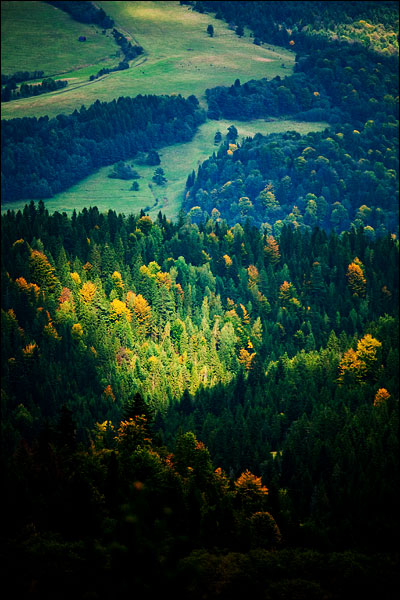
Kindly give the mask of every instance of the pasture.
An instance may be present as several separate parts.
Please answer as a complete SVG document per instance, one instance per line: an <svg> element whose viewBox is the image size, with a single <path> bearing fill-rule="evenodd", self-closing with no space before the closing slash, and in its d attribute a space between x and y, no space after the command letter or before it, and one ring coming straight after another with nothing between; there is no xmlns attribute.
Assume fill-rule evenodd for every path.
<svg viewBox="0 0 400 600"><path fill-rule="evenodd" d="M43 2L33 1L28 3L23 1L3 1L1 5L1 73L6 74L11 74L17 71L28 71L43 70L45 77L67 73L76 78L81 74L73 72L92 67L92 71L97 72L100 68L117 64L118 60L115 55L117 47L111 35L103 35L98 27L79 23L64 12ZM86 36L86 42L78 42L79 36Z"/></svg>
<svg viewBox="0 0 400 600"><path fill-rule="evenodd" d="M138 57L128 70L111 73L93 82L88 82L89 75L100 70L72 63L63 77L70 78L70 85L64 90L2 104L2 118L49 115L53 117L60 113L70 113L84 105L88 106L97 100L108 101L121 96L134 96L140 94L180 94L186 97L194 93L204 106L205 89L220 85L231 85L238 77L242 83L251 79L283 77L292 73L295 56L294 52L268 45L256 46L247 29L241 39L226 24L210 15L193 12L190 7L172 1L120 1L97 2L114 19L116 28L134 43L142 45L146 53ZM83 27L58 10L42 4L53 13L52 19L63 17L68 20L68 26ZM29 67L23 64L21 55L19 69L41 68L38 57L29 62ZM91 64L85 50L90 46L77 42L85 65ZM6 48L10 63L15 50L15 44L9 37ZM29 54L29 48L35 44L35 36L22 44L24 53ZM43 35L42 51L47 55L53 51ZM214 26L214 38L209 37L206 31L208 23ZM100 33L96 36L106 42L108 38ZM114 44L108 55L117 52ZM59 25L53 26L54 33L58 31ZM6 4L23 4L21 1Z"/></svg>
<svg viewBox="0 0 400 600"><path fill-rule="evenodd" d="M78 211L90 206L97 206L100 212L106 212L111 208L118 213L138 214L142 208L153 218L161 211L171 220L175 220L180 210L187 176L214 152L219 147L214 145L214 138L216 131L220 131L224 140L229 126L234 124L239 134L239 142L246 137L252 137L258 132L266 135L291 130L295 130L302 134L312 131L320 131L327 127L328 123L314 123L280 120L269 122L260 119L247 122L231 121L207 121L200 126L192 141L184 144L177 144L163 148L159 152L161 164L168 182L162 187L151 181L156 167L139 165L133 160L126 162L134 167L141 177L138 181L140 189L135 192L130 190L132 182L116 179L111 179L107 176L112 170L112 165L105 167L63 192L44 202L50 213L56 211L71 214L75 208ZM2 211L22 209L29 200L2 205Z"/></svg>

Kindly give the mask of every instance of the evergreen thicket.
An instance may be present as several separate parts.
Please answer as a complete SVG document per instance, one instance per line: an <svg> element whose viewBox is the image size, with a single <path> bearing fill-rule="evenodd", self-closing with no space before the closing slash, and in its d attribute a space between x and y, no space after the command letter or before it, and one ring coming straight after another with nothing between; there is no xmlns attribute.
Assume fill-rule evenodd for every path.
<svg viewBox="0 0 400 600"><path fill-rule="evenodd" d="M215 135L216 152L187 177L184 206L175 224L162 215L102 213L95 207L72 213L49 213L42 200L106 164L115 164L108 176L136 180L138 173L122 161L135 157L137 163L155 166L154 181L162 186L165 179L157 147L190 139L205 116L196 98L142 96L94 105L54 119L14 119L2 123L3 185L8 200L37 197L21 210L2 214L1 259L1 415L1 464L5 477L1 562L6 586L10 582L17 597L66 599L162 595L202 600L242 598L344 600L373 595L392 600L398 590L399 400L398 312L399 300L397 73L396 9L394 2L180 2L202 12L216 12L238 36L249 26L256 44L275 43L298 51L294 76L283 79L252 81L207 91L210 118L275 117L320 118L323 110L330 128L304 136L292 131L240 140L235 126ZM62 2L69 10L86 11L90 2Z"/></svg>
<svg viewBox="0 0 400 600"><path fill-rule="evenodd" d="M215 547L243 554L264 547L259 563L268 566L273 548L288 546L313 548L319 552L357 550L364 561L371 552L394 550L397 532L398 322L398 242L388 235L373 242L361 229L339 235L316 229L306 233L284 226L278 239L247 224L230 227L218 217L196 226L187 218L174 225L161 215L153 222L146 214L125 217L110 210L106 216L91 208L71 217L29 204L22 213L10 212L2 218L2 443L9 479L9 524L29 541L22 554L31 573L30 557L36 552L25 529L32 521L40 532L41 551L49 555L55 534L63 562L77 552L71 567L75 574L78 561L92 559L99 569L102 560L91 542L84 552L79 541L98 534L113 568L105 574L107 586L116 574L112 546L117 542L141 567L135 571L139 589L147 589L146 573L155 568L166 586L165 577L182 582L177 566L190 578L195 565L200 588L211 586L209 568L220 569ZM291 582L293 586L323 585L312 555L300 559L311 562L308 583ZM41 494L21 520L21 505L36 497L38 483L26 473L40 472ZM120 528L125 518L139 519L141 531L133 529L127 538ZM156 517L159 524L151 535L142 528ZM260 570L251 587L257 589L266 581ZM40 585L47 589L50 580L40 574ZM329 580L338 572L332 562ZM73 522L65 518L66 502ZM163 565L166 554L174 564ZM194 551L203 547L202 558Z"/></svg>

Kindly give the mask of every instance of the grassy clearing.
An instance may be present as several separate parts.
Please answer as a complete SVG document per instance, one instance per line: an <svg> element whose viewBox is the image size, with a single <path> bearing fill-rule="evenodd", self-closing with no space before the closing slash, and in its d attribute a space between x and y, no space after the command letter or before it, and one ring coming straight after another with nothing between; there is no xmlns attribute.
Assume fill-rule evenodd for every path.
<svg viewBox="0 0 400 600"><path fill-rule="evenodd" d="M279 47L254 45L247 30L241 39L228 28L227 24L208 15L195 12L177 2L161 1L131 2L127 1L119 2L97 2L115 21L116 27L135 42L143 46L146 52L144 56L139 56L129 70L111 73L100 80L79 87L71 85L64 91L2 104L2 118L49 115L54 116L60 113L69 113L84 104L88 106L99 98L103 101L109 101L120 96L134 96L138 94L181 94L186 97L193 93L204 103L205 89L220 85L231 85L237 77L242 83L251 79L272 78L278 75L283 77L292 73L295 54ZM71 65L66 76L81 78L92 73L74 72ZM214 37L210 38L206 32L207 26L210 22L214 28ZM41 68L36 61L35 68ZM75 81L79 86L82 81Z"/></svg>
<svg viewBox="0 0 400 600"><path fill-rule="evenodd" d="M46 76L72 72L89 65L97 65L92 68L96 71L110 63L116 64L117 60L115 56L117 47L110 33L103 35L98 27L82 24L75 21L68 15L62 11L42 2L32 1L28 3L21 1L5 1L0 3L2 11L1 20L1 72L5 74L11 74L17 71L26 71L43 70ZM79 42L78 37L82 35L87 37L86 42Z"/></svg>
<svg viewBox="0 0 400 600"><path fill-rule="evenodd" d="M234 124L239 134L239 139L254 135L259 132L265 135L291 130L304 134L311 131L319 131L327 127L328 123L310 123L282 120L267 122L261 119L247 122L231 121L208 121L201 126L191 142L184 144L176 144L160 150L161 164L168 181L165 186L157 186L152 180L155 167L138 165L133 161L126 161L134 166L141 176L138 181L140 188L137 192L130 191L131 181L126 181L107 178L113 166L105 167L74 186L46 201L46 208L51 212L57 211L71 214L75 208L78 211L90 206L97 206L100 212L106 212L111 208L118 213L137 214L144 208L153 219L160 211L173 221L178 214L181 206L186 179L193 169L197 171L198 165L212 154L218 148L214 144L214 136L218 129L225 138L229 125ZM14 203L2 205L2 211L22 209L28 200Z"/></svg>

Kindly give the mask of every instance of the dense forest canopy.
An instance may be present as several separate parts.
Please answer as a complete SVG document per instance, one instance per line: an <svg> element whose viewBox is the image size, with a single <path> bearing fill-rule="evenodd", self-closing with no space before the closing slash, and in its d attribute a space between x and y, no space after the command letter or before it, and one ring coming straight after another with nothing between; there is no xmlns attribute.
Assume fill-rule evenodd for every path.
<svg viewBox="0 0 400 600"><path fill-rule="evenodd" d="M205 90L209 110L203 111L196 96L139 96L94 104L68 115L2 121L2 190L7 200L32 199L22 211L9 210L1 216L2 463L6 484L1 564L16 591L29 598L104 598L161 593L198 599L256 597L274 600L297 598L339 600L372 594L392 599L398 586L398 433L399 359L398 355L399 257L398 228L398 8L395 2L217 2L181 2L182 8L225 19L240 38L248 27L255 44L277 44L296 51L296 71L286 78L254 80ZM161 214L117 214L112 205L106 214L91 206L69 216L64 212L49 213L42 201L105 165L115 164L109 177L137 180L137 172L123 162L133 156L154 167L163 184L158 148L191 139L205 119L216 121L216 152L188 175L182 209L175 223ZM217 132L219 119L278 118L289 115L299 120L327 119L327 130L302 136L294 131L240 140L235 126ZM77 19L113 28L115 22L91 2L51 2ZM215 31L208 26L204 32L208 42Z"/></svg>

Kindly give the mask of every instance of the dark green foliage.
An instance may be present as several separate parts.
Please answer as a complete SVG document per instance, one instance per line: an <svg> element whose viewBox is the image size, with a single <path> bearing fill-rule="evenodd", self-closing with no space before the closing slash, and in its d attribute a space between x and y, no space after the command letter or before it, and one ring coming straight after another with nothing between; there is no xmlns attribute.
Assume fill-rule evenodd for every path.
<svg viewBox="0 0 400 600"><path fill-rule="evenodd" d="M158 185L164 185L167 181L164 171L164 170L160 167L156 169L152 178L153 181Z"/></svg>
<svg viewBox="0 0 400 600"><path fill-rule="evenodd" d="M393 2L380 3L379 8L373 3L342 3L322 2L318 12L313 2L247 3L204 2L201 10L220 11L228 23L244 23L251 27L257 40L292 47L297 51L294 75L281 79L249 81L242 85L238 80L230 87L219 87L206 90L209 119L241 119L268 118L284 116L307 121L328 121L332 127L322 134L311 134L303 138L293 132L244 141L241 151L224 153L223 149L199 168L198 177L186 199L186 209L196 206L209 215L215 207L229 223L244 222L249 217L256 225L292 222L297 227L312 227L317 225L340 232L353 223L356 227L364 226L372 236L386 228L390 231L397 231L398 161L398 55L395 38L395 23L399 21L397 8ZM278 202L274 211L264 209L257 195L267 184L273 184ZM309 193L316 195L317 206L306 201ZM228 190L223 187L228 181L235 184ZM299 19L308 26L298 27ZM295 151L296 138L301 145ZM387 45L380 45L387 35ZM348 42L353 36L358 43Z"/></svg>
<svg viewBox="0 0 400 600"><path fill-rule="evenodd" d="M315 225L340 233L352 224L355 228L364 227L373 236L398 230L398 208L396 201L398 190L398 148L397 127L389 121L383 127L386 135L382 138L382 124L374 120L370 120L357 131L349 124L302 136L294 131L281 134L257 135L241 142L232 154L225 145L199 166L196 176L184 201L184 207L188 212L192 206L199 206L209 216L215 207L229 224L239 223L244 224L247 219L258 226L266 222L273 234L278 235L282 223L311 231ZM246 212L238 201L241 196L249 199L253 208L250 213ZM268 185L277 202L266 202L265 193ZM229 139L233 140L235 136L228 132ZM382 163L375 159L385 157Z"/></svg>
<svg viewBox="0 0 400 600"><path fill-rule="evenodd" d="M327 131L302 137L295 132L238 141L236 128L229 126L226 144L187 177L188 200L176 224L163 216L100 214L96 207L68 215L48 212L42 202L2 215L1 265L2 468L5 478L2 565L16 597L94 598L170 596L176 598L350 599L372 595L393 599L398 588L399 482L398 445L398 303L398 240L396 236L397 148L392 58L364 52L362 44L328 44L325 38L363 17L374 27L385 25L389 41L393 3L303 2L180 2L203 12L214 8L236 30L239 24L250 26L261 43L266 37L289 47L291 39L302 51L294 77L280 81L239 83L210 93L209 116L216 119L227 108L220 98L231 98L232 109L266 110L265 97L286 111L314 111L309 95L317 82L322 105L343 121ZM115 176L136 176L122 161L134 156L138 163L160 165L157 147L177 140L183 118L193 132L204 117L195 98L156 98L151 95L83 108L70 116L9 121L4 124L6 190L17 197L24 185L43 198L61 177L62 185L102 164L116 163ZM360 96L354 103L340 86L349 72L353 67L350 84ZM371 84L362 69L368 58L377 78ZM29 170L18 171L22 156ZM312 28L297 27L303 18Z"/></svg>
<svg viewBox="0 0 400 600"><path fill-rule="evenodd" d="M97 101L88 108L84 107L70 115L60 115L50 121L48 117L15 119L2 122L2 198L11 201L20 198L40 198L49 197L83 178L100 167L133 157L139 151L149 152L149 164L158 164L159 158L154 149L163 145L188 140L204 118L204 113L190 99L186 100L179 96L174 97L138 96L134 98L120 98L109 103Z"/></svg>
<svg viewBox="0 0 400 600"><path fill-rule="evenodd" d="M122 33L115 29L114 28L112 32L116 42L121 48L124 55L125 60L125 64L134 59L143 53L143 49L141 46L137 45L132 46L132 45L126 38ZM129 67L128 64L124 69Z"/></svg>
<svg viewBox="0 0 400 600"><path fill-rule="evenodd" d="M30 85L23 82L18 89L10 89L10 83L7 83L5 87L2 90L1 101L8 101L26 97L39 95L45 93L51 92L65 87L69 84L67 80L55 80L49 77L43 80L41 84L34 84Z"/></svg>
<svg viewBox="0 0 400 600"><path fill-rule="evenodd" d="M43 71L35 71L31 72L23 71L24 72L19 71L14 73L10 75L1 74L1 86L5 85L9 83L13 83L15 84L34 79L38 79L43 77L44 73Z"/></svg>
<svg viewBox="0 0 400 600"><path fill-rule="evenodd" d="M217 18L222 18L234 28L240 24L248 26L256 37L266 44L270 43L289 48L312 51L326 46L329 41L337 39L341 42L350 40L360 46L372 46L374 50L383 51L384 56L393 55L397 52L396 39L398 24L398 5L395 1L373 2L355 2L351 3L344 1L334 2L327 0L317 3L311 1L253 2L249 3L245 0L230 2L215 0L210 1L194 2L194 9L200 12L215 12ZM367 26L361 27L367 21ZM378 30L380 35L374 35Z"/></svg>
<svg viewBox="0 0 400 600"><path fill-rule="evenodd" d="M125 164L121 161L115 164L112 171L108 175L109 178L113 178L125 180L137 179L140 177L137 171L129 165Z"/></svg>
<svg viewBox="0 0 400 600"><path fill-rule="evenodd" d="M153 416L152 431L170 445L179 431L191 431L208 446L213 461L235 477L248 468L262 476L270 492L270 509L285 539L297 544L316 545L325 549L343 549L348 542L362 547L391 545L396 531L395 502L397 486L395 474L398 380L397 339L398 271L398 243L389 235L374 242L360 230L340 235L282 228L277 255L265 251L272 240L248 224L230 229L219 218L195 225L188 221L175 225L160 216L154 223L146 216L101 215L96 209L85 210L71 219L57 213L49 215L42 202L37 209L32 203L21 213L10 212L2 218L3 445L5 456L13 453L24 438L29 442L37 436L45 419L61 425L66 440L73 429L64 405L72 412L79 440L86 443L96 422L113 424L136 415ZM339 385L339 366L345 352L368 332L381 344L380 365L372 379ZM366 291L364 299L350 293L346 272L356 255L365 269ZM376 391L384 388L389 396L386 406L373 407ZM249 534L251 525L241 528L243 541ZM378 467L371 471L372 456Z"/></svg>
<svg viewBox="0 0 400 600"><path fill-rule="evenodd" d="M79 1L58 0L54 1L46 2L68 13L74 20L84 23L93 23L105 29L113 27L114 21L108 16L106 14L102 8L97 8L91 1Z"/></svg>

